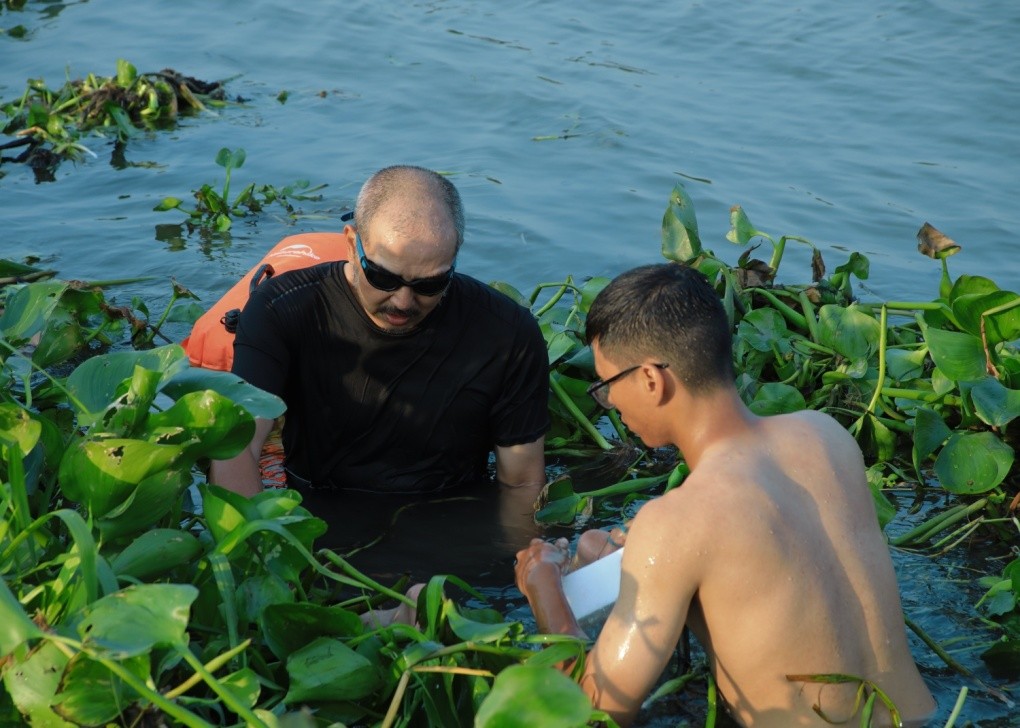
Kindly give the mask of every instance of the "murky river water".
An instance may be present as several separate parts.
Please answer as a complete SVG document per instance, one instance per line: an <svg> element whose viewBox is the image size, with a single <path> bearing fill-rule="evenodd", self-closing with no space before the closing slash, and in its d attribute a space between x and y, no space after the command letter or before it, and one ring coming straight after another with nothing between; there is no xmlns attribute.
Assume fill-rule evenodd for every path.
<svg viewBox="0 0 1020 728"><path fill-rule="evenodd" d="M695 202L705 244L732 262L741 252L725 240L730 205L741 204L759 229L810 238L833 268L855 250L870 256L873 275L858 291L866 298L931 300L936 294L938 265L916 254L914 234L926 220L965 246L950 270L991 276L1004 288L1019 290L1020 90L1020 4L1010 0L965 3L948 0L771 3L705 2L486 3L479 0L380 3L315 0L283 4L257 0L244 2L29 2L0 2L0 100L18 96L28 78L43 78L52 87L90 72L110 76L119 57L148 72L168 67L205 80L230 78L228 92L246 103L185 120L177 130L132 139L124 163L112 159L108 140L87 140L95 156L60 168L55 181L37 185L27 168L0 165L0 257L37 256L68 278L155 277L116 292L126 300L136 293L155 305L168 298L171 274L210 303L285 233L334 228L365 177L378 167L404 161L449 172L465 197L469 231L460 267L485 280L504 279L523 289L567 275L608 275L658 258L660 219L672 185L683 181ZM188 236L177 213L153 213L156 202L223 179L213 160L220 147L245 148L248 162L235 175L235 187L251 181L280 187L299 179L328 184L323 201L303 204L307 216L293 223L270 212L217 237ZM941 639L978 629L967 615L976 596L954 581L958 569L900 553L906 608ZM922 644L914 650L939 692L943 720L964 679L945 674ZM967 715L1000 726L1011 712L974 682ZM784 262L779 279L804 283L809 274L807 249L794 245ZM489 576L510 563L483 556L471 569ZM993 685L972 651L959 658Z"/></svg>

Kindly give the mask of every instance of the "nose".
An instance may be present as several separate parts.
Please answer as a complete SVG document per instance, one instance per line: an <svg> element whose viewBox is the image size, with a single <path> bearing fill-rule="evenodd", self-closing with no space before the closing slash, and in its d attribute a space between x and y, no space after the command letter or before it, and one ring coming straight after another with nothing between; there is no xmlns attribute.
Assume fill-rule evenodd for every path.
<svg viewBox="0 0 1020 728"><path fill-rule="evenodd" d="M391 300L394 306L404 309L409 309L414 303L414 293L410 287L402 286L391 294Z"/></svg>

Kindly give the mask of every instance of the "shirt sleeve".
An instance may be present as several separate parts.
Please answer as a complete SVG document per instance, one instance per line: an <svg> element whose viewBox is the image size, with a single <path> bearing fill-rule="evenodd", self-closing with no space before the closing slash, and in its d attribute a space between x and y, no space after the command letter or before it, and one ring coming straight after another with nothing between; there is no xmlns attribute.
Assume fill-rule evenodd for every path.
<svg viewBox="0 0 1020 728"><path fill-rule="evenodd" d="M263 284L254 291L242 311L239 321L234 344L234 357L231 371L252 385L283 398L290 361L290 349L287 339L287 330L273 305L272 285Z"/></svg>
<svg viewBox="0 0 1020 728"><path fill-rule="evenodd" d="M522 308L516 324L516 334L510 351L501 394L494 406L492 428L495 446L506 447L533 442L546 433L550 426L549 405L549 369L547 348L537 322L530 312Z"/></svg>

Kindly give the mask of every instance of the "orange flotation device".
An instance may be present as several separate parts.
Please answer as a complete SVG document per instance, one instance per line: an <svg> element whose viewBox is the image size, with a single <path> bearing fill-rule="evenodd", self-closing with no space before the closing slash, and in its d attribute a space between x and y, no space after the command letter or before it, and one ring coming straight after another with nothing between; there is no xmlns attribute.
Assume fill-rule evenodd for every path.
<svg viewBox="0 0 1020 728"><path fill-rule="evenodd" d="M232 367L234 334L236 319L255 286L263 280L273 275L330 261L344 260L346 256L345 236L341 233L323 233L300 234L286 237L275 246L194 324L190 335L181 342L193 366L216 370L229 371Z"/></svg>

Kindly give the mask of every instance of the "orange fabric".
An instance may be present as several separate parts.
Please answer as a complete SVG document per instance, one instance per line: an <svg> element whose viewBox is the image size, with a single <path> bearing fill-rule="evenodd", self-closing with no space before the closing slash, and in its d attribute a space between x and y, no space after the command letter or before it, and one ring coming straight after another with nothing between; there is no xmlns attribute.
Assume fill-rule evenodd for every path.
<svg viewBox="0 0 1020 728"><path fill-rule="evenodd" d="M311 266L323 262L346 259L345 237L340 233L321 233L298 234L284 238L195 323L190 335L181 342L193 366L225 371L229 371L232 365L234 333L228 333L221 321L228 310L243 308L248 299L251 281L259 267L267 263L272 265L275 274Z"/></svg>

